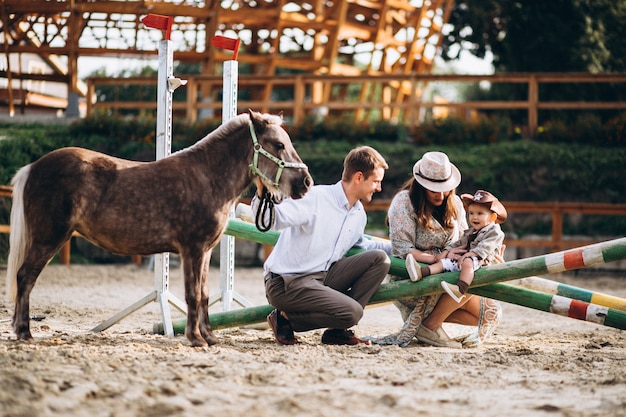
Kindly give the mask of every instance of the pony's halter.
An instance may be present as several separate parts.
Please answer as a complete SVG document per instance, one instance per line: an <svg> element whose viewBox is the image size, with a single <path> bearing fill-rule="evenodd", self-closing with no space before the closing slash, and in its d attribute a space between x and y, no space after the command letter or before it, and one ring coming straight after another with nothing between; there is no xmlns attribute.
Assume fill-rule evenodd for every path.
<svg viewBox="0 0 626 417"><path fill-rule="evenodd" d="M280 178L285 167L290 168L301 168L306 169L307 165L303 163L286 162L278 158L267 151L259 144L252 122L250 120L249 126L254 148L253 162L249 166L253 174L257 175L269 183L273 186L278 187ZM276 175L275 180L273 181L258 169L258 164L259 154L263 155L278 165L278 169Z"/></svg>

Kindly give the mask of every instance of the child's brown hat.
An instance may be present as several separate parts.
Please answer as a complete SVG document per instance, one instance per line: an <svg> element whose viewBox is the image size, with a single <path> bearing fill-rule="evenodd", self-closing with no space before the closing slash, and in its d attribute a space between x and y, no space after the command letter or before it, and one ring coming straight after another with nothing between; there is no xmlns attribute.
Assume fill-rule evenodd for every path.
<svg viewBox="0 0 626 417"><path fill-rule="evenodd" d="M497 217L496 223L502 224L506 220L507 216L507 212L505 208L499 200L493 195L490 192L482 190L478 190L473 196L469 194L461 194L461 200L462 198L466 210L469 204L480 204L486 207L495 213L496 213Z"/></svg>

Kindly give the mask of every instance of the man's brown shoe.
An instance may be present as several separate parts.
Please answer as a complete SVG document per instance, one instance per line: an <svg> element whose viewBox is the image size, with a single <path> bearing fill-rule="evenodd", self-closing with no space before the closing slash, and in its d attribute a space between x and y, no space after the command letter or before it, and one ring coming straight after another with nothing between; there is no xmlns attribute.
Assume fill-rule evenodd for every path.
<svg viewBox="0 0 626 417"><path fill-rule="evenodd" d="M361 339L356 336L353 331L349 330L339 329L327 329L322 336L322 343L332 345L355 345L360 344L371 345L371 341Z"/></svg>
<svg viewBox="0 0 626 417"><path fill-rule="evenodd" d="M275 309L267 317L268 323L272 330L274 335L277 342L284 345L292 345L300 343L296 338L290 324L288 320L282 316L279 310Z"/></svg>

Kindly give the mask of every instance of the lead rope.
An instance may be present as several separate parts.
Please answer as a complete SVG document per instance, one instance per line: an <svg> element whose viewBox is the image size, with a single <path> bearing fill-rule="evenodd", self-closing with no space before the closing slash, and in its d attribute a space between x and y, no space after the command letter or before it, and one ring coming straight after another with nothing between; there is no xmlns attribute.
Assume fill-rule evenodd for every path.
<svg viewBox="0 0 626 417"><path fill-rule="evenodd" d="M269 231L274 221L275 212L274 211L274 203L269 192L264 190L262 195L260 199L260 206L256 214L255 220L255 224L258 230L262 232L266 232ZM269 210L269 220L267 223L263 223Z"/></svg>

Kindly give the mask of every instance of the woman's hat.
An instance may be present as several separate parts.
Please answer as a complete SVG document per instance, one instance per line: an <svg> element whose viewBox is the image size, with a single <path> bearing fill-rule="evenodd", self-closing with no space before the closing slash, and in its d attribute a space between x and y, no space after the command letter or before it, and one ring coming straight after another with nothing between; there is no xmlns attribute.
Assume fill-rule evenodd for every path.
<svg viewBox="0 0 626 417"><path fill-rule="evenodd" d="M461 200L462 198L466 210L469 204L479 204L484 206L495 213L496 213L497 217L496 223L502 224L506 220L507 216L507 212L505 208L499 200L493 195L487 191L482 190L478 190L473 196L469 194L461 194Z"/></svg>
<svg viewBox="0 0 626 417"><path fill-rule="evenodd" d="M420 160L416 162L413 168L413 174L416 181L426 189L435 192L446 192L454 189L461 183L461 175L459 170L449 161L448 157L445 153L433 151L425 153Z"/></svg>

